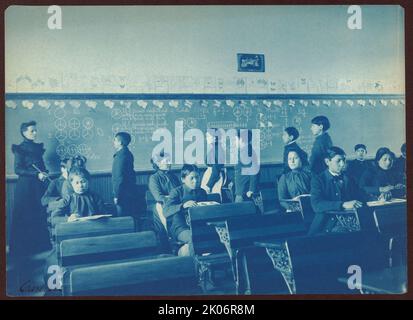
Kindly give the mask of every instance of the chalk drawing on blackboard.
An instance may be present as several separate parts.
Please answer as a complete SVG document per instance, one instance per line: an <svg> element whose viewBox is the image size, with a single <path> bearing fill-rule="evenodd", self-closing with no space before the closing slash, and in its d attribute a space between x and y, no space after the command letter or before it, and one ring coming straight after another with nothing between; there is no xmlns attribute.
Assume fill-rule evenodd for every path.
<svg viewBox="0 0 413 320"><path fill-rule="evenodd" d="M61 108L56 108L54 112L54 116L59 119L61 119L65 118L66 114L65 110Z"/></svg>
<svg viewBox="0 0 413 320"><path fill-rule="evenodd" d="M251 106L245 105L247 106L245 106L242 108L243 114L247 119L245 120L249 121L249 120L252 115L252 110Z"/></svg>
<svg viewBox="0 0 413 320"><path fill-rule="evenodd" d="M97 128L96 131L97 135L103 137L104 135L104 133L102 129L101 128Z"/></svg>
<svg viewBox="0 0 413 320"><path fill-rule="evenodd" d="M60 119L60 118L55 120L55 128L58 130L64 130L66 127L66 121L64 119Z"/></svg>
<svg viewBox="0 0 413 320"><path fill-rule="evenodd" d="M60 158L64 158L66 154L66 149L64 145L61 144L56 147L56 153Z"/></svg>
<svg viewBox="0 0 413 320"><path fill-rule="evenodd" d="M84 128L88 130L92 129L94 125L94 120L91 118L87 117L83 119L82 123Z"/></svg>
<svg viewBox="0 0 413 320"><path fill-rule="evenodd" d="M116 123L112 125L112 133L115 134L121 131L121 124L117 123Z"/></svg>
<svg viewBox="0 0 413 320"><path fill-rule="evenodd" d="M50 109L49 108L51 105L51 103L46 100L39 100L38 103L39 106L46 109Z"/></svg>
<svg viewBox="0 0 413 320"><path fill-rule="evenodd" d="M84 139L88 139L89 140L93 138L94 134L93 130L89 129L83 129L82 132L82 136Z"/></svg>
<svg viewBox="0 0 413 320"><path fill-rule="evenodd" d="M57 130L55 133L55 138L61 143L67 138L67 134L66 131L61 130Z"/></svg>
<svg viewBox="0 0 413 320"><path fill-rule="evenodd" d="M71 118L68 122L69 124L69 128L72 129L79 129L80 127L80 123L79 119L75 118Z"/></svg>
<svg viewBox="0 0 413 320"><path fill-rule="evenodd" d="M228 129L236 128L236 123L232 121L210 121L212 122L207 122L207 128L213 128Z"/></svg>
<svg viewBox="0 0 413 320"><path fill-rule="evenodd" d="M240 105L236 105L233 109L233 114L236 118L237 122L238 122L240 117L242 114L242 110Z"/></svg>
<svg viewBox="0 0 413 320"><path fill-rule="evenodd" d="M80 144L77 148L77 152L82 155L88 158L90 155L92 151L91 145L90 147L89 145L82 143L84 144Z"/></svg>
<svg viewBox="0 0 413 320"><path fill-rule="evenodd" d="M27 100L23 100L25 101L22 101L22 105L23 107L28 109L32 109L34 105L33 102Z"/></svg>
<svg viewBox="0 0 413 320"><path fill-rule="evenodd" d="M77 129L71 129L69 132L69 139L74 140L78 140L80 137L80 131Z"/></svg>
<svg viewBox="0 0 413 320"><path fill-rule="evenodd" d="M77 155L78 153L77 145L73 144L72 144L68 146L66 151L68 155L72 157L73 156Z"/></svg>
<svg viewBox="0 0 413 320"><path fill-rule="evenodd" d="M119 120L121 116L121 110L118 108L116 108L112 110L111 113L111 117L116 120Z"/></svg>

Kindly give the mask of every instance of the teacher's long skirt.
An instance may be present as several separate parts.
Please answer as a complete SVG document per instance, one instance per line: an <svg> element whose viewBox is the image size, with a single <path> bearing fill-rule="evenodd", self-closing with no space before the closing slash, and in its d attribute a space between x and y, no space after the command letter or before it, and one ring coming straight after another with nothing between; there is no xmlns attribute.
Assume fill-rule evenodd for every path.
<svg viewBox="0 0 413 320"><path fill-rule="evenodd" d="M50 249L50 243L47 226L47 218L45 208L43 208L40 201L46 187L46 183L42 182L35 177L31 177L19 176L15 191L14 207L12 212L10 234L10 253L12 260L23 261L30 256Z"/></svg>

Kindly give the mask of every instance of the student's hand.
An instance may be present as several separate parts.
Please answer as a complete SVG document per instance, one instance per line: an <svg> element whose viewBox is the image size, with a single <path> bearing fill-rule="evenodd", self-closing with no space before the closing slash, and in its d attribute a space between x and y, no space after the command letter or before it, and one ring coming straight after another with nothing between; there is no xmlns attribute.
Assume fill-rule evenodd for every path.
<svg viewBox="0 0 413 320"><path fill-rule="evenodd" d="M379 197L378 198L379 201L387 201L391 200L392 196L391 192L387 192L385 193L381 193Z"/></svg>
<svg viewBox="0 0 413 320"><path fill-rule="evenodd" d="M228 188L229 189L231 190L233 187L234 183L231 181L230 183L229 181Z"/></svg>
<svg viewBox="0 0 413 320"><path fill-rule="evenodd" d="M43 172L39 172L41 173L38 173L38 179L42 181L45 181L46 180L48 176L47 173Z"/></svg>
<svg viewBox="0 0 413 320"><path fill-rule="evenodd" d="M192 200L188 201L183 204L183 207L184 209L193 207L197 206L197 202Z"/></svg>
<svg viewBox="0 0 413 320"><path fill-rule="evenodd" d="M382 187L379 188L380 193L386 193L391 191L396 187L389 185L388 186Z"/></svg>
<svg viewBox="0 0 413 320"><path fill-rule="evenodd" d="M405 185L400 183L398 184L393 188L397 189L401 189L405 188Z"/></svg>
<svg viewBox="0 0 413 320"><path fill-rule="evenodd" d="M253 193L252 191L248 191L246 194L247 197L250 198L252 198L250 197L254 194Z"/></svg>
<svg viewBox="0 0 413 320"><path fill-rule="evenodd" d="M343 203L342 206L345 210L357 209L362 207L363 206L362 202L355 200L351 201L348 201Z"/></svg>
<svg viewBox="0 0 413 320"><path fill-rule="evenodd" d="M72 222L76 220L80 217L78 214L72 213L74 214L71 214L68 218L67 222Z"/></svg>
<svg viewBox="0 0 413 320"><path fill-rule="evenodd" d="M114 204L117 205L118 203L118 198L114 198L113 201L114 199Z"/></svg>

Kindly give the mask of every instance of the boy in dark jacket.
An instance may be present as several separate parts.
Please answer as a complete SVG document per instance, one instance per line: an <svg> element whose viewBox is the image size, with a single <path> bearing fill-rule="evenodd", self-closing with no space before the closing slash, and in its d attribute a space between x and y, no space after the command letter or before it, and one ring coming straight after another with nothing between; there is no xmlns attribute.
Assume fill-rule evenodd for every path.
<svg viewBox="0 0 413 320"><path fill-rule="evenodd" d="M327 149L333 145L331 138L327 132L330 127L330 123L327 117L323 116L318 116L313 118L311 122L312 123L311 128L312 134L316 137L312 148L309 163L310 161L310 169L314 174L318 174L322 172L326 169L326 165L324 161L325 156Z"/></svg>
<svg viewBox="0 0 413 320"><path fill-rule="evenodd" d="M114 202L116 206L118 216L123 216L134 215L135 211L134 205L136 186L136 180L134 168L134 159L133 155L128 148L131 138L130 134L125 132L120 132L116 134L113 142L116 152L113 157L114 158L112 168L112 179Z"/></svg>
<svg viewBox="0 0 413 320"><path fill-rule="evenodd" d="M318 175L313 175L311 182L311 204L315 214L314 219L310 227L309 234L316 234L330 231L334 226L335 220L325 212L332 211L351 210L361 208L367 197L363 191L358 186L353 179L344 174L345 162L345 153L341 148L333 146L327 150L325 160L327 169Z"/></svg>

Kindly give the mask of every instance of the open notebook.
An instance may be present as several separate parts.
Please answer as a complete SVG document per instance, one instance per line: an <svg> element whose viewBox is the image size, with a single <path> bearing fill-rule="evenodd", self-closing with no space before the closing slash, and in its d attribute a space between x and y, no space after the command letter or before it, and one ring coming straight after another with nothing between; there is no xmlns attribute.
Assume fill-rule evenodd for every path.
<svg viewBox="0 0 413 320"><path fill-rule="evenodd" d="M367 202L367 206L371 207L387 205L395 204L400 203L406 203L406 199L402 199L394 198L388 201L382 200L380 200Z"/></svg>

